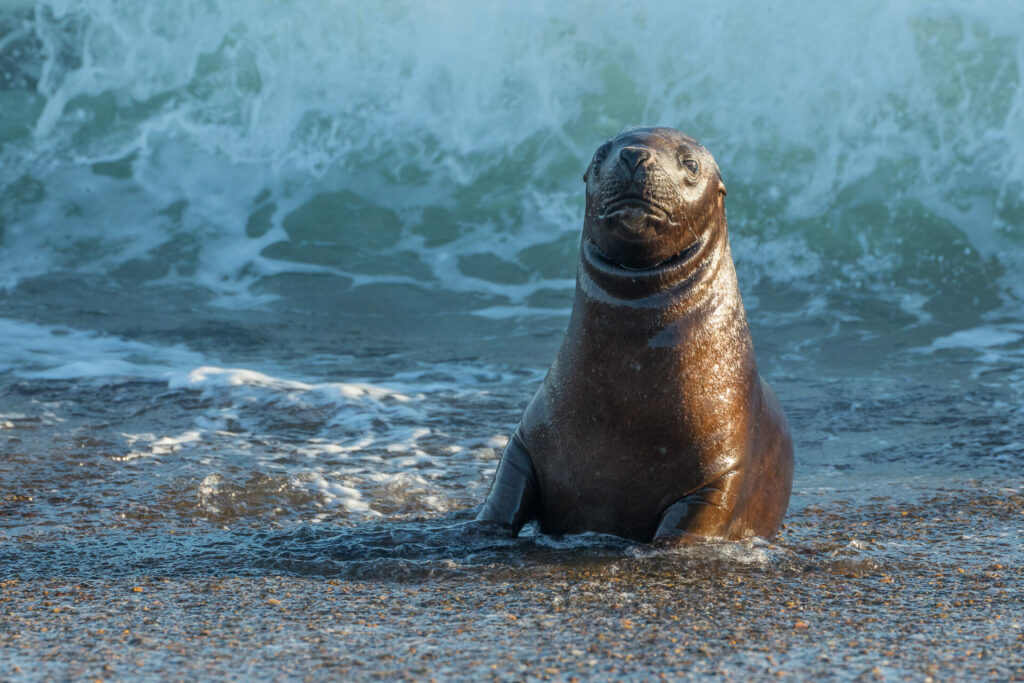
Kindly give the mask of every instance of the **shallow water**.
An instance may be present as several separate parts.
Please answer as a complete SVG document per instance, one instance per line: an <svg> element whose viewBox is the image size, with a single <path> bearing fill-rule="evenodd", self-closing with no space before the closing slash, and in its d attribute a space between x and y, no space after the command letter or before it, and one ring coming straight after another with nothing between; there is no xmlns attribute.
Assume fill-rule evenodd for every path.
<svg viewBox="0 0 1024 683"><path fill-rule="evenodd" d="M1024 126L1022 11L1013 3L966 11L949 3L794 9L750 3L690 15L670 2L631 10L581 1L482 8L395 2L360 8L310 1L139 3L17 0L0 10L0 678L255 676L581 678L693 677L915 680L1024 677L1022 578L1024 511ZM611 133L633 124L668 124L696 135L715 153L726 179L731 241L761 369L785 407L796 442L797 472L787 526L776 540L670 551L599 536L498 538L468 528L509 433L553 357L567 323L582 213L581 174L593 149Z"/></svg>

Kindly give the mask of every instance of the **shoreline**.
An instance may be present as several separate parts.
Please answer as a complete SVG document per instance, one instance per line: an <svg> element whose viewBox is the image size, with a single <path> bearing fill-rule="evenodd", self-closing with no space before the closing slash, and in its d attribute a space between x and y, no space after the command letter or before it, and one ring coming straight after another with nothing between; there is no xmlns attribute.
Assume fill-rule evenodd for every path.
<svg viewBox="0 0 1024 683"><path fill-rule="evenodd" d="M1024 615L1019 590L1024 574L1011 533L1024 511L1020 490L1007 496L983 496L960 517L970 527L943 535L942 511L966 491L949 491L920 506L877 505L849 514L841 501L807 506L792 516L777 546L769 546L766 563L697 551L597 558L562 551L525 564L463 565L444 559L413 578L362 579L274 574L245 577L208 575L90 579L43 577L0 581L0 680L236 678L256 679L561 680L684 678L834 680L1024 680ZM915 559L912 545L937 543L977 550L942 562ZM974 541L964 540L959 531L973 532ZM1005 545L1006 558L992 557Z"/></svg>

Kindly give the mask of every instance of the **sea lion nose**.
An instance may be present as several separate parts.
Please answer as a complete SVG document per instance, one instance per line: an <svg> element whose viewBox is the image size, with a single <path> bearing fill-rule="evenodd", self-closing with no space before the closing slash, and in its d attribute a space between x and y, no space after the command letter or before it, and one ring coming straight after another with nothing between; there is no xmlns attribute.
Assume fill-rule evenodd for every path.
<svg viewBox="0 0 1024 683"><path fill-rule="evenodd" d="M626 163L627 167L631 172L635 173L640 164L646 161L650 158L650 152L646 148L631 146L629 147L624 147L620 150L619 157Z"/></svg>

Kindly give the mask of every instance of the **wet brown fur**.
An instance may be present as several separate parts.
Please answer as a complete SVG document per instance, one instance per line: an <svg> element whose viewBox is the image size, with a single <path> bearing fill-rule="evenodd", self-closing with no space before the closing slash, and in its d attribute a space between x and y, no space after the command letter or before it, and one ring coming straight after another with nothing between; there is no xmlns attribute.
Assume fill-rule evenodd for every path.
<svg viewBox="0 0 1024 683"><path fill-rule="evenodd" d="M536 518L545 533L603 532L647 542L658 536L737 538L772 535L779 528L789 501L793 469L792 441L781 406L759 374L728 243L724 185L712 156L694 140L669 128L630 129L600 148L587 172L587 205L573 312L563 344L543 383L527 409L513 441L524 446L535 477L527 483L515 524ZM507 522L497 508L497 481L480 518Z"/></svg>

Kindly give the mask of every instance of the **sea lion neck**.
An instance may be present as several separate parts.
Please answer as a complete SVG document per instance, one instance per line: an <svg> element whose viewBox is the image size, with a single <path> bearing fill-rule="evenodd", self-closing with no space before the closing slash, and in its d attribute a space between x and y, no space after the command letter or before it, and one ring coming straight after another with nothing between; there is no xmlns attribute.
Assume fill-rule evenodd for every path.
<svg viewBox="0 0 1024 683"><path fill-rule="evenodd" d="M660 306L675 300L684 301L699 297L716 278L724 261L730 259L724 215L700 232L700 236L672 258L651 268L633 269L622 266L607 256L584 234L580 248L580 264L577 275L577 288L595 299L604 300L609 303L617 301L624 306L643 306L645 300L655 298Z"/></svg>

